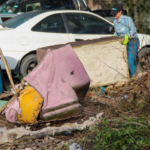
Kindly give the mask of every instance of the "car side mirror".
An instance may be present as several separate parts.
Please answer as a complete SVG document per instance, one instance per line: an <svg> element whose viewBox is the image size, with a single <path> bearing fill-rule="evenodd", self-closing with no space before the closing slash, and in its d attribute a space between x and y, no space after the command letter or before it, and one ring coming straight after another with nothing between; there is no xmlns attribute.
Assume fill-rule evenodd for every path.
<svg viewBox="0 0 150 150"><path fill-rule="evenodd" d="M108 29L109 33L112 33L113 35L114 31L114 26L110 26Z"/></svg>

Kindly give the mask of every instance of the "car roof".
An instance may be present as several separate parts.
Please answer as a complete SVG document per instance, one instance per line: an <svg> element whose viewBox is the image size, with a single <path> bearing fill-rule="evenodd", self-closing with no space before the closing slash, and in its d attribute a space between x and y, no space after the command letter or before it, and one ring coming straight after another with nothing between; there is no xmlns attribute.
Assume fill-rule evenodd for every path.
<svg viewBox="0 0 150 150"><path fill-rule="evenodd" d="M23 13L26 14L30 15L30 13L32 17L33 13L35 14L36 12L37 14L35 17L35 18L41 15L47 14L47 12L50 16L51 14L64 13L79 13L90 14L98 17L113 25L113 24L110 20L99 15L88 11L78 10L47 10L49 11L45 10L41 10L37 11L34 11ZM23 15L22 13L21 15Z"/></svg>
<svg viewBox="0 0 150 150"><path fill-rule="evenodd" d="M101 18L106 19L104 18L103 17L99 15L88 11L80 10L70 10L62 9L60 10L44 10L36 11L26 12L27 13L31 14L29 13L33 14L31 13L36 13L37 12L39 15L45 13L53 13L51 14L56 13L83 13L90 14L101 17Z"/></svg>
<svg viewBox="0 0 150 150"><path fill-rule="evenodd" d="M43 11L36 11L40 13L36 16L40 16L38 15L43 14L44 16L44 13L54 14L57 13L79 13L90 14L101 18L109 23L113 25L113 24L110 20L103 17L99 15L88 11L78 10L67 10L63 9L65 10L50 10L46 11L42 10ZM33 12L29 12L27 13L31 13Z"/></svg>

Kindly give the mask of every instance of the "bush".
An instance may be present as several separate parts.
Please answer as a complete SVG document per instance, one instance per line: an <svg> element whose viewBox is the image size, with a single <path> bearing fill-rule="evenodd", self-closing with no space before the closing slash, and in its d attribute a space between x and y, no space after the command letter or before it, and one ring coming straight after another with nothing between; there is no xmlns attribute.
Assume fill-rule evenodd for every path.
<svg viewBox="0 0 150 150"><path fill-rule="evenodd" d="M145 30L145 34L149 34L150 36L150 28L148 28Z"/></svg>

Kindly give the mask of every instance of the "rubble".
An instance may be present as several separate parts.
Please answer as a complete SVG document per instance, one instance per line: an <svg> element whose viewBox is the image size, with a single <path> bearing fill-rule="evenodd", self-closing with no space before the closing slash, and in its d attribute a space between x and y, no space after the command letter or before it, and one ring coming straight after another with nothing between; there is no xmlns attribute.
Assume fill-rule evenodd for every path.
<svg viewBox="0 0 150 150"><path fill-rule="evenodd" d="M39 138L45 139L46 137L53 136L57 134L59 135L60 133L65 135L66 130L67 131L74 131L79 130L79 131L83 130L88 127L90 127L90 130L94 130L92 126L98 121L99 123L100 119L99 119L103 114L103 113L111 118L112 115L117 114L125 114L122 112L132 113L128 111L128 109L133 110L131 111L135 113L140 110L144 108L146 104L146 99L140 99L144 97L146 98L146 95L149 94L149 90L147 89L146 85L148 85L148 77L149 75L150 74L146 73L142 76L135 78L130 79L128 82L124 83L120 83L120 86L110 85L114 88L109 89L109 86L104 88L106 91L105 95L102 95L100 86L94 88L90 88L83 102L83 109L85 110L87 109L87 113L90 114L96 108L96 104L98 104L97 106L97 110L95 114L92 115L97 117L95 117L89 118L86 122L86 118L85 116L85 121L81 121L83 117L82 115L78 117L70 118L69 117L66 121L56 121L59 123L52 122L40 122L36 125L24 126L25 127L13 128L6 131L11 135L15 130L15 135L12 143L16 143L17 147L20 148L26 147L27 146L22 143L27 141L29 146L33 149L37 149L37 146L43 146L41 145L36 145L36 140L40 140ZM65 142L60 140L56 140L55 144L49 145L47 143L46 147L50 147L54 149L53 147L57 146L61 148L66 144ZM95 107L91 110L86 108L88 103L90 104L95 104ZM69 134L65 136L74 136ZM73 120L74 122L75 123L69 123ZM105 107L103 109L103 105L104 103ZM5 145L4 143L0 148ZM99 113L98 115L98 111L102 111ZM32 142L34 143L28 141L32 141L31 140L35 142ZM81 123L76 123L75 122L80 122ZM31 145L28 143L32 143L32 145ZM50 142L48 143L52 143L54 142ZM62 123L61 125L60 122Z"/></svg>
<svg viewBox="0 0 150 150"><path fill-rule="evenodd" d="M2 134L1 139L4 139L4 142L1 142L0 144L3 144L9 142L13 142L23 141L27 139L29 140L33 139L42 138L48 136L53 136L57 134L63 133L67 131L74 131L78 130L81 131L87 128L92 125L94 125L98 120L99 122L100 117L102 117L103 113L99 113L95 116L97 117L90 117L89 120L83 122L83 124L73 123L67 123L63 125L60 127L51 127L51 126L44 128L40 130L34 131L32 131L23 127L11 129L10 129L6 131L5 129L5 133L7 133L7 137L9 137L10 138L6 138L4 134L3 136Z"/></svg>

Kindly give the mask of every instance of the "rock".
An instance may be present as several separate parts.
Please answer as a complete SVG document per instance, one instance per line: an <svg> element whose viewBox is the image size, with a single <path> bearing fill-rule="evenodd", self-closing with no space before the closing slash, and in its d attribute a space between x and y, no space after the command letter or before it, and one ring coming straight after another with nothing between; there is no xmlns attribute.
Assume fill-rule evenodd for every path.
<svg viewBox="0 0 150 150"><path fill-rule="evenodd" d="M66 145L66 144L63 140L62 142L58 144L56 148L53 150L61 150L64 145Z"/></svg>
<svg viewBox="0 0 150 150"><path fill-rule="evenodd" d="M105 90L108 90L106 91L111 90L113 89L113 85L111 85L105 88Z"/></svg>
<svg viewBox="0 0 150 150"><path fill-rule="evenodd" d="M139 73L136 75L140 78L143 76L147 75L148 73L149 72L145 72L143 73Z"/></svg>
<svg viewBox="0 0 150 150"><path fill-rule="evenodd" d="M26 148L25 147L25 145L23 144L19 144L16 146L20 149Z"/></svg>
<svg viewBox="0 0 150 150"><path fill-rule="evenodd" d="M68 142L69 146L70 145L73 143L74 139L70 139Z"/></svg>
<svg viewBox="0 0 150 150"><path fill-rule="evenodd" d="M53 147L51 145L48 150L53 150Z"/></svg>
<svg viewBox="0 0 150 150"><path fill-rule="evenodd" d="M11 147L6 147L7 150L11 150Z"/></svg>
<svg viewBox="0 0 150 150"><path fill-rule="evenodd" d="M70 147L69 145L69 150L82 150L80 145L76 144L78 143L73 143Z"/></svg>
<svg viewBox="0 0 150 150"><path fill-rule="evenodd" d="M32 140L28 140L27 143L28 145L33 143L33 141Z"/></svg>
<svg viewBox="0 0 150 150"><path fill-rule="evenodd" d="M137 102L137 106L141 109L144 108L144 107L146 103L145 99L142 99Z"/></svg>
<svg viewBox="0 0 150 150"><path fill-rule="evenodd" d="M115 88L119 88L123 86L123 85L127 83L124 81L122 82L118 82L115 86Z"/></svg>
<svg viewBox="0 0 150 150"><path fill-rule="evenodd" d="M93 131L95 127L95 125L93 125L89 127L89 131Z"/></svg>
<svg viewBox="0 0 150 150"><path fill-rule="evenodd" d="M61 140L57 139L55 141L56 145L57 144L61 142Z"/></svg>

